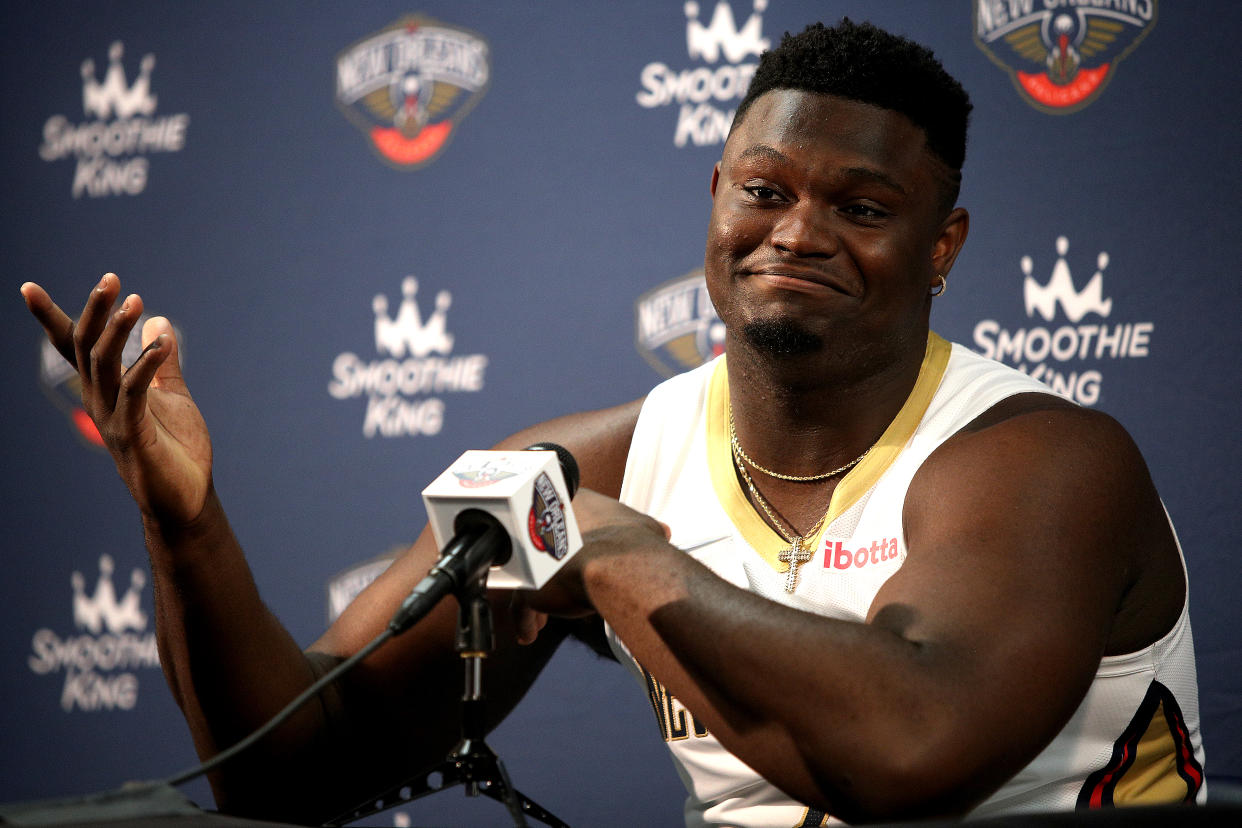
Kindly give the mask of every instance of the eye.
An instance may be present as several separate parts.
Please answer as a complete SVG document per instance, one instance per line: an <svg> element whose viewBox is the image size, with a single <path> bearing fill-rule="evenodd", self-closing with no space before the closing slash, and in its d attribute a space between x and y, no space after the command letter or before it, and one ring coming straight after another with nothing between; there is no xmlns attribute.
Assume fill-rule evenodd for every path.
<svg viewBox="0 0 1242 828"><path fill-rule="evenodd" d="M875 223L887 218L891 215L888 211L873 204L869 203L855 203L844 206L841 211L850 217L861 222L868 223Z"/></svg>
<svg viewBox="0 0 1242 828"><path fill-rule="evenodd" d="M764 184L748 184L742 186L743 191L747 193L749 197L755 201L762 202L776 202L784 199L782 194L772 187Z"/></svg>

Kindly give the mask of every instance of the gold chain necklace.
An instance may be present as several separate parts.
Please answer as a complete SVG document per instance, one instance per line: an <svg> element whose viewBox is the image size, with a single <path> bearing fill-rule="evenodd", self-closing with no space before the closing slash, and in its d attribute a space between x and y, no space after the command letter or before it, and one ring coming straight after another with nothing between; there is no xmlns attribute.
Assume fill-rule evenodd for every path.
<svg viewBox="0 0 1242 828"><path fill-rule="evenodd" d="M821 531L831 507L831 500L819 519L805 535L798 535L795 528L781 519L758 490L746 468L747 464L768 476L792 482L812 482L827 479L850 469L867 456L875 443L856 458L843 466L825 473L809 476L786 475L766 469L748 456L741 447L736 434L732 409L730 405L729 416L729 426L732 458L736 469L753 497L779 535L791 545L777 555L779 560L788 564L785 583L785 591L792 594L796 588L800 566L810 561L814 554L809 547L813 538Z"/></svg>
<svg viewBox="0 0 1242 828"><path fill-rule="evenodd" d="M799 536L791 525L786 523L779 518L758 490L737 453L733 452L734 464L754 499L769 519L771 524L782 538L791 544L789 548L778 553L778 560L789 564L784 585L786 593L793 593L796 587L800 566L812 559L813 553L808 547L823 526L828 515L827 508L814 526L804 535ZM785 529L785 525L789 525L789 533Z"/></svg>
<svg viewBox="0 0 1242 828"><path fill-rule="evenodd" d="M732 409L730 405L729 416L729 429L731 445L735 457L767 476L778 479L793 482L814 482L828 479L851 469L865 458L876 444L871 445L860 455L851 461L833 470L816 475L802 476L789 475L770 470L754 461L742 448L736 433Z"/></svg>

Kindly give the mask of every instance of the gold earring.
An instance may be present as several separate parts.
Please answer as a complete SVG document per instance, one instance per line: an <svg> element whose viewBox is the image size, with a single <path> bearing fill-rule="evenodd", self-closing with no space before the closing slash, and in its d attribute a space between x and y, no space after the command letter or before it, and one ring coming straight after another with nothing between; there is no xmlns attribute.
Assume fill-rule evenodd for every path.
<svg viewBox="0 0 1242 828"><path fill-rule="evenodd" d="M947 280L945 276L938 273L936 278L939 280L938 290L934 289L929 290L930 295L934 297L938 297L943 295L947 289Z"/></svg>

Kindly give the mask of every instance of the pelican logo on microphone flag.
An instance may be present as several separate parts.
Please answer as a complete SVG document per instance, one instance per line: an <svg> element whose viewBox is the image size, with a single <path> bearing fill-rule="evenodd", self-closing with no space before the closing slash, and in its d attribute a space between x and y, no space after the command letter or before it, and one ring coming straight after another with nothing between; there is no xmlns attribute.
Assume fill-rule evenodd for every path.
<svg viewBox="0 0 1242 828"><path fill-rule="evenodd" d="M458 517L467 510L478 510L489 513L503 528L512 545L512 553L506 561L492 566L488 576L488 588L513 589L539 589L583 544L562 477L559 459L553 451L468 450L422 491L428 519L438 546L443 550L456 535ZM505 469L514 473L498 478L490 485L477 487L464 484L479 468Z"/></svg>
<svg viewBox="0 0 1242 828"><path fill-rule="evenodd" d="M531 541L540 550L546 552L559 561L565 557L569 549L564 510L562 503L549 476L542 472L536 479L533 486L533 499L529 515L528 526Z"/></svg>
<svg viewBox="0 0 1242 828"><path fill-rule="evenodd" d="M418 14L402 19L357 42L339 54L336 61L336 102L344 114L368 136L374 150L385 162L402 169L414 169L429 163L445 148L458 124L484 94L490 81L489 47L485 40L475 33Z"/></svg>

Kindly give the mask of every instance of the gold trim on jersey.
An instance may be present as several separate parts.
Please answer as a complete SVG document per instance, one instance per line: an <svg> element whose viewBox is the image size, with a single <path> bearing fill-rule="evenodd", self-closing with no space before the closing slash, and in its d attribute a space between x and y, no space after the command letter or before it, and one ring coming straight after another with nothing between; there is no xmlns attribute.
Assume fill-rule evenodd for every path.
<svg viewBox="0 0 1242 828"><path fill-rule="evenodd" d="M1177 774L1177 744L1166 717L1162 704L1154 711L1149 725L1137 743L1132 763L1117 781L1112 796L1113 805L1145 805L1182 802L1193 797L1197 790L1189 790L1185 780Z"/></svg>
<svg viewBox="0 0 1242 828"><path fill-rule="evenodd" d="M884 474L903 450L923 417L941 381L951 353L951 344L933 332L929 332L926 350L915 385L902 407L866 457L845 475L834 490L823 527L811 541L811 548L818 550L824 529L859 500ZM778 559L778 555L789 547L789 543L765 522L752 506L739 482L734 468L728 430L729 400L726 356L718 360L708 387L706 434L708 462L713 486L718 500L745 541L753 548L779 573L787 572L789 564Z"/></svg>
<svg viewBox="0 0 1242 828"><path fill-rule="evenodd" d="M1195 801L1203 783L1203 769L1195 755L1192 739L1176 697L1165 685L1153 680L1130 723L1114 743L1111 757L1107 763L1090 774L1083 783L1077 801L1077 808L1098 808L1114 806L1147 805Z"/></svg>

